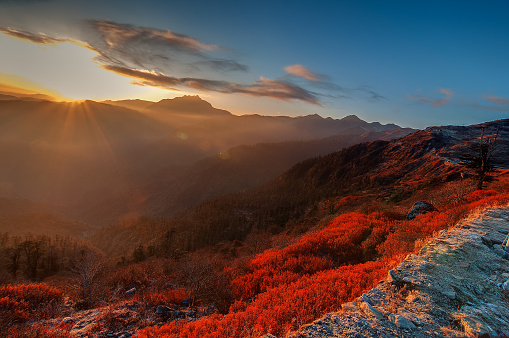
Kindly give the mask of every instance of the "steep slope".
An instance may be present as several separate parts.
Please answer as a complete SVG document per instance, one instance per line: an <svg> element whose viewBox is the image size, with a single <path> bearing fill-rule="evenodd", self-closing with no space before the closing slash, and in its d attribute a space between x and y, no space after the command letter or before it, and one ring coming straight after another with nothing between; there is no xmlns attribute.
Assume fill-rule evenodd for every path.
<svg viewBox="0 0 509 338"><path fill-rule="evenodd" d="M22 236L29 233L35 235L52 235L71 236L77 238L83 237L87 232L91 232L94 228L86 224L65 217L57 208L27 200L12 199L0 198L0 233L7 232L13 236Z"/></svg>
<svg viewBox="0 0 509 338"><path fill-rule="evenodd" d="M408 128L399 128L388 131L370 132L360 134L332 136L324 139L307 141L295 141L279 143L267 143L245 146L239 146L226 151L218 155L201 160L186 169L184 173L173 178L164 173L155 177L149 191L145 207L148 215L160 217L167 217L183 209L231 192L248 190L265 183L281 174L300 161L313 157L325 155L355 144L375 140L387 140L399 138L414 131Z"/></svg>
<svg viewBox="0 0 509 338"><path fill-rule="evenodd" d="M143 206L149 194L164 194L163 190L169 186L158 186L152 178L157 176L167 182L174 182L195 162L239 145L324 137L337 134L359 134L368 131L389 129L395 125L382 126L350 117L345 120L324 119L318 116L301 117L297 118L257 116L239 117L214 107L198 97L187 97L151 103L144 101L120 101L114 105L89 101L69 103L65 102L10 100L0 100L0 156L3 160L0 170L0 196L12 198L25 198L50 204L64 206L72 210L76 218L88 222L104 224L143 213ZM198 186L201 182L189 176L179 182L179 191L193 191L185 185ZM210 193L204 194L203 198L215 197L231 190L209 187ZM262 172L258 178L256 172L252 172L255 184L266 180ZM175 209L188 206L187 201ZM124 107L133 107L144 111L129 109ZM237 186L231 189L245 189ZM188 200L196 195L190 194Z"/></svg>
<svg viewBox="0 0 509 338"><path fill-rule="evenodd" d="M507 305L507 295L509 275L509 254L502 249L501 245L509 230L509 206L487 211L473 218L462 221L450 230L444 230L419 251L418 255L410 255L399 265L375 288L361 296L354 302L343 304L341 312L329 314L289 336L294 338L335 337L375 337L388 336L421 337L505 337L509 335L509 309Z"/></svg>
<svg viewBox="0 0 509 338"><path fill-rule="evenodd" d="M452 148L466 150L471 142L477 142L476 132L469 139L467 133L461 142L443 133L430 130L417 132L394 141L376 141L355 145L338 152L304 161L296 165L284 174L262 186L246 192L230 194L212 201L205 202L175 219L173 230L185 241L179 241L185 250L194 249L214 244L226 240L242 239L254 230L266 230L277 231L290 230L297 224L312 224L316 219L324 216L323 211L324 206L329 204L334 212L334 205L328 202L347 196L359 196L367 203L377 204L406 199L426 189L430 190L443 183L460 178L462 173L468 174L462 167L454 164L453 160L442 158L439 154L446 153ZM489 122L485 127L495 129L500 124L505 125L508 120ZM505 135L501 134L497 142L506 142Z"/></svg>

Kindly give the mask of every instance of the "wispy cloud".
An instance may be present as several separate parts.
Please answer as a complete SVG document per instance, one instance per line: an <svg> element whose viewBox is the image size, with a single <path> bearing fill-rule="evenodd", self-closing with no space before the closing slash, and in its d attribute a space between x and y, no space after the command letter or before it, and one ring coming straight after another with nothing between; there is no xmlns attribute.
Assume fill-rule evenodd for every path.
<svg viewBox="0 0 509 338"><path fill-rule="evenodd" d="M411 101L416 101L426 103L431 103L433 107L437 107L445 105L449 103L454 94L454 92L449 89L441 88L439 88L438 92L446 96L439 98L441 99L420 95L422 94L408 95L407 94L407 98Z"/></svg>
<svg viewBox="0 0 509 338"><path fill-rule="evenodd" d="M323 80L325 77L322 75L315 73L312 72L304 66L299 64L294 64L296 65L291 65L284 68L285 72L291 75L303 78L308 80L311 81L317 82Z"/></svg>
<svg viewBox="0 0 509 338"><path fill-rule="evenodd" d="M495 96L485 95L481 99L473 102L469 105L475 108L490 111L509 111L509 99L507 98Z"/></svg>
<svg viewBox="0 0 509 338"><path fill-rule="evenodd" d="M437 101L432 102L433 107L441 106L446 104L449 103L449 102L454 94L451 90L443 88L440 88L440 93L444 94L446 96L441 99Z"/></svg>
<svg viewBox="0 0 509 338"><path fill-rule="evenodd" d="M374 89L368 86L362 86L355 88L349 88L333 83L329 77L325 75L316 73L311 71L306 67L300 64L293 65L287 66L284 69L286 73L292 77L298 77L309 81L308 85L320 89L320 96L335 99L353 99L357 98L366 99L370 101L385 99L385 97L376 92Z"/></svg>
<svg viewBox="0 0 509 338"><path fill-rule="evenodd" d="M152 86L161 87L174 90L182 86L203 91L211 91L230 94L237 93L251 96L264 97L269 97L286 101L295 99L314 104L320 104L315 94L300 87L287 82L267 79L262 77L260 80L249 85L233 83L225 81L188 77L181 78L169 76L163 74L110 65L105 65L104 68L113 72L136 79L135 84L145 86Z"/></svg>
<svg viewBox="0 0 509 338"><path fill-rule="evenodd" d="M486 96L486 100L490 102L499 104L509 106L509 99L501 97L493 96Z"/></svg>
<svg viewBox="0 0 509 338"><path fill-rule="evenodd" d="M236 71L247 71L248 67L231 58L217 57L212 54L224 54L225 50L215 45L204 43L192 37L167 30L163 30L147 27L141 27L128 24L123 24L107 21L90 20L86 22L88 30L84 38L93 50L97 51L99 55L96 59L99 63L129 67L135 69L142 69L170 74L197 74L201 72L214 71L221 73Z"/></svg>
<svg viewBox="0 0 509 338"><path fill-rule="evenodd" d="M71 41L67 39L56 38L50 37L43 34L34 33L23 31L15 30L8 27L0 27L0 32L13 37L21 39L28 40L34 43L41 44L50 44L66 42Z"/></svg>

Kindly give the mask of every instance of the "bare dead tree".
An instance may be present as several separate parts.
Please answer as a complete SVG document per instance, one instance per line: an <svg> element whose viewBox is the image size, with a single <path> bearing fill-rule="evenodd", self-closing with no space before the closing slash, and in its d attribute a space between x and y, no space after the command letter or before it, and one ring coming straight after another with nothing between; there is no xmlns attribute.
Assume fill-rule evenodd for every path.
<svg viewBox="0 0 509 338"><path fill-rule="evenodd" d="M83 299L91 302L95 285L105 268L105 259L103 255L97 252L90 250L81 250L80 254L69 262L69 270L73 276L77 281L78 286Z"/></svg>
<svg viewBox="0 0 509 338"><path fill-rule="evenodd" d="M494 145L497 139L500 127L498 126L495 136L488 137L484 137L484 126L482 129L480 143L470 147L471 152L465 154L460 157L460 164L468 168L473 170L477 183L477 189L482 190L485 182L491 182L497 179L492 174L498 171L492 156Z"/></svg>

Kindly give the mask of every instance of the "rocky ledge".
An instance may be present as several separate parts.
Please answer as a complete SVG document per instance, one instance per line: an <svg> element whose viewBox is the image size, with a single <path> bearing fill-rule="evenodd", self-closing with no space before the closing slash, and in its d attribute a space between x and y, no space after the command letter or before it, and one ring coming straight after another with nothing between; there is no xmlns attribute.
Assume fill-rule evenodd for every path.
<svg viewBox="0 0 509 338"><path fill-rule="evenodd" d="M451 229L442 231L415 255L411 254L399 265L388 273L387 278L370 291L364 294L353 302L343 304L340 312L329 314L291 334L292 338L340 337L509 337L509 255L501 245L509 232L509 206L488 210L464 220Z"/></svg>

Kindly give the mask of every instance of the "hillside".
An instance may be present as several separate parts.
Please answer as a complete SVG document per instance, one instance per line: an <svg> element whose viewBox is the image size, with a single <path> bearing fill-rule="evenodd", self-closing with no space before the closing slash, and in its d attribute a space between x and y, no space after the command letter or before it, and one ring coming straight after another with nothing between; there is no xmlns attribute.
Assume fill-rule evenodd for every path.
<svg viewBox="0 0 509 338"><path fill-rule="evenodd" d="M297 332L288 336L294 338L359 337L403 336L409 337L500 337L509 335L509 310L507 306L507 291L509 287L509 255L500 246L509 232L509 206L501 208L489 210L461 222L451 229L442 231L415 254L411 254L388 274L387 278L380 282L378 286L351 302L343 304L340 312L328 314L311 324L305 326Z"/></svg>
<svg viewBox="0 0 509 338"><path fill-rule="evenodd" d="M52 235L71 236L77 238L81 237L95 229L89 225L76 221L64 216L61 211L54 207L25 200L0 198L0 233L8 233L13 236L22 236L29 233L35 235Z"/></svg>
<svg viewBox="0 0 509 338"><path fill-rule="evenodd" d="M174 217L169 223L168 231L176 234L172 246L181 250L192 250L226 241L242 240L252 231L304 231L326 214L349 209L349 203L337 202L346 197L362 202L369 208L381 208L407 200L413 196L424 196L446 182L459 179L462 173L468 178L468 172L456 164L459 160L441 157L453 149L458 153L468 150L470 144L478 141L480 130L479 126L464 127L465 132L453 138L446 131L448 127L419 131L394 141L376 141L358 144L328 155L312 158L297 164L280 176L261 186L247 191L228 194L215 200L207 201ZM498 125L502 127L494 153L501 161L500 166L507 168L509 162L498 155L505 147L508 137L506 129L509 119L486 123L486 135L495 131ZM102 230L96 237L102 248L111 250L110 242L100 238L113 238L114 228ZM128 244L134 246L142 242L136 241ZM410 207L412 202L407 202L403 206Z"/></svg>
<svg viewBox="0 0 509 338"><path fill-rule="evenodd" d="M153 209L160 209L164 199L158 201L150 200L145 203L149 195L177 196L183 192L201 190L201 178L184 175L198 166L196 162L218 154L236 146L272 142L319 139L334 135L359 135L372 131L388 131L398 126L366 122L354 117L337 120L317 116L301 117L235 116L224 110L218 109L196 96L186 96L154 103L138 100L101 103L92 101L74 102L34 101L21 98L0 100L0 155L3 159L0 171L0 197L25 199L63 207L80 221L102 225L146 213L154 215ZM209 192L198 191L190 195L198 201L217 196L233 190L248 188L254 186L249 182L244 185L208 186ZM261 171L259 178L256 171L251 172L254 184L260 183L281 173L295 162L289 161L278 172L272 171L270 178ZM177 203L168 206L166 212L157 214L166 216L192 204L179 197ZM317 154L305 151L295 157L297 161ZM171 183L178 181L178 187ZM217 175L221 175L218 167Z"/></svg>
<svg viewBox="0 0 509 338"><path fill-rule="evenodd" d="M312 158L297 164L280 176L261 186L247 191L228 194L215 200L207 201L174 217L168 230L175 234L173 246L181 250L192 250L225 241L242 240L252 231L269 231L277 233L283 231L305 231L319 219L330 213L348 210L350 203L339 203L340 199L348 197L373 209L387 207L392 204L407 200L403 205L409 207L414 202L408 201L411 196L424 196L446 182L469 176L465 169L455 164L458 160L441 156L453 150L457 153L465 152L480 136L479 125L463 128L464 132L453 138L443 131L450 127L443 127L416 132L394 141L376 141L358 144L325 156ZM501 160L500 166L507 169L509 162L498 155L506 149L508 119L486 123L486 135L493 134L498 125L502 126L495 150L496 158ZM110 243L99 239L115 237L105 233L116 230L106 228L96 235L101 247L111 249ZM128 245L135 246L141 242L135 242Z"/></svg>
<svg viewBox="0 0 509 338"><path fill-rule="evenodd" d="M365 142L328 155L305 160L267 184L248 191L234 193L203 203L168 220L139 217L117 222L89 237L90 243L99 246L106 255L84 243L47 237L27 237L25 241L7 235L2 237L0 278L6 282L22 280L39 281L44 278L45 284L0 287L0 327L7 327L11 336L21 336L30 331L82 337L122 336L178 338L213 337L258 338L266 334L282 337L303 334L326 335L329 327L308 331L303 326L343 307L355 311L363 321L371 314L377 316L389 333L400 334L404 328L423 327L427 334L458 336L458 330L466 330L487 319L473 312L479 297L497 303L497 293L475 288L470 274L484 274L499 284L504 281L506 270L494 276L484 267L497 261L483 249L504 255L497 245L508 229L492 234L472 225L450 228L473 211L509 203L509 168L495 174L499 181L490 184L488 190L475 190L475 184L463 168L436 155L458 145L458 140L433 131L420 131L396 140ZM412 218L407 215L412 204L420 200L432 201L435 207ZM376 286L389 273L391 277L368 295L374 305L352 304L356 299ZM377 337L377 322L357 329ZM409 256L410 261L400 264L404 256L418 253L430 262L421 266L421 259ZM464 241L474 240L473 250L462 242L461 232L470 230ZM401 297L386 301L383 287ZM465 147L478 140L473 132L473 138L463 138L460 143ZM40 301L39 294L52 296L51 312L46 301ZM490 263L478 262L467 250L472 250ZM453 310L463 313L456 322L451 322ZM455 278L448 278L449 266L458 261L460 265L450 267ZM427 313L416 321L411 312L418 316L417 309ZM414 301L407 305L407 296L416 295ZM416 271L401 272L410 264ZM434 250L420 249L426 242ZM504 120L486 124L492 128ZM462 265L462 256L472 263ZM479 242L494 249L476 246ZM493 330L498 330L498 324L490 325ZM439 241L433 240L440 231Z"/></svg>
<svg viewBox="0 0 509 338"><path fill-rule="evenodd" d="M149 216L156 217L169 217L184 209L197 205L201 202L234 192L250 190L275 178L299 162L312 157L326 155L358 143L375 140L387 140L400 138L414 131L408 128L397 128L389 131L375 131L359 134L331 136L323 139L306 141L293 141L278 143L267 143L234 147L219 154L199 161L190 166L182 173L173 178L165 173L155 176L149 190L144 213Z"/></svg>

